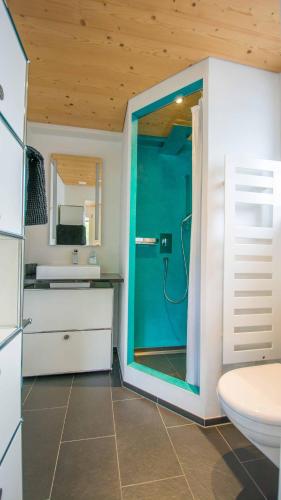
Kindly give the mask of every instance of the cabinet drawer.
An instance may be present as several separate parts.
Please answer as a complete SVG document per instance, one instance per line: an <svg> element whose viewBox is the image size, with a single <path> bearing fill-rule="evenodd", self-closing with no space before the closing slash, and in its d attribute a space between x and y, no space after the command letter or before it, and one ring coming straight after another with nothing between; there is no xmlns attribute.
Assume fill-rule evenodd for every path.
<svg viewBox="0 0 281 500"><path fill-rule="evenodd" d="M22 491L22 473L21 430L21 425L17 431L2 462L0 466L0 492L2 493L2 497L0 493L0 500L22 500L23 496Z"/></svg>
<svg viewBox="0 0 281 500"><path fill-rule="evenodd" d="M0 230L3 231L19 235L23 235L22 218L22 191L23 173L24 155L22 146L18 142L5 125L3 121L0 120L0 158L1 156L0 171L1 180L0 187Z"/></svg>
<svg viewBox="0 0 281 500"><path fill-rule="evenodd" d="M0 351L0 399L1 403L0 422L0 459L1 459L8 445L10 440L20 421L21 415L21 335L23 334L20 333L4 347Z"/></svg>
<svg viewBox="0 0 281 500"><path fill-rule="evenodd" d="M111 330L97 330L93 331L78 331L42 333L36 333L24 334L23 347L23 376L29 376L60 373L67 373L88 371L107 370L111 369L112 363L112 334Z"/></svg>
<svg viewBox="0 0 281 500"><path fill-rule="evenodd" d="M24 297L24 317L28 317L32 318L32 324L26 328L25 332L44 332L64 330L112 329L113 305L113 288L107 289L64 290L46 289L37 289L25 290Z"/></svg>
<svg viewBox="0 0 281 500"><path fill-rule="evenodd" d="M0 4L0 45L2 49L0 52L0 111L21 140L23 140L24 130L25 108L25 90L26 68L27 64L26 59L14 28L5 6L5 2L1 1Z"/></svg>

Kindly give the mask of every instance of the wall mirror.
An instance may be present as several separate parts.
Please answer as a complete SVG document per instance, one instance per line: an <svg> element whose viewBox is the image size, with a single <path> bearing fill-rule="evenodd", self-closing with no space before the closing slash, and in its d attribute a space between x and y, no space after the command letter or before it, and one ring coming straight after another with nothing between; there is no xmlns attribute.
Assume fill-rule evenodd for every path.
<svg viewBox="0 0 281 500"><path fill-rule="evenodd" d="M66 245L101 246L101 215L102 193L102 158L60 154L55 153L51 155L51 174L50 187L49 220L50 231L49 240L49 245Z"/></svg>

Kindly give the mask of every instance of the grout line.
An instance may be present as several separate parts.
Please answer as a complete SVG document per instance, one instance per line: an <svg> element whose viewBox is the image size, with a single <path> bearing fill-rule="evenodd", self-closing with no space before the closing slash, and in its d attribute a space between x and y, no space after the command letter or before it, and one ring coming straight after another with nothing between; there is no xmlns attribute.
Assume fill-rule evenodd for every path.
<svg viewBox="0 0 281 500"><path fill-rule="evenodd" d="M173 368L175 370L175 374L177 374L177 378L181 379L180 375L177 368L169 358L169 356L167 356L168 363L170 364L171 368Z"/></svg>
<svg viewBox="0 0 281 500"><path fill-rule="evenodd" d="M172 425L167 425L163 419L166 428L168 428L183 427L189 425L201 425L197 423L193 421L192 421L183 415L167 407L166 407L159 403L157 403L158 407L160 407L167 411L171 412L172 413L176 416L181 417L189 421L184 424ZM160 412L161 414L161 410L159 410Z"/></svg>
<svg viewBox="0 0 281 500"><path fill-rule="evenodd" d="M31 383L30 389L27 394L23 402L22 403L22 407L23 407L32 390L37 379L37 377L35 377L32 384Z"/></svg>
<svg viewBox="0 0 281 500"><path fill-rule="evenodd" d="M49 407L37 408L27 409L23 409L23 413L27 412L42 411L47 410L51 410L65 408L68 406L64 405L60 405L62 406Z"/></svg>
<svg viewBox="0 0 281 500"><path fill-rule="evenodd" d="M69 440L62 440L61 443L62 444L76 442L83 441L94 440L107 438L111 438L115 436L115 434L110 434L112 435L105 435L93 437L84 438Z"/></svg>
<svg viewBox="0 0 281 500"><path fill-rule="evenodd" d="M255 458L244 460L242 461L240 458L240 462L243 463L249 463L253 462L266 460L266 459L265 455L264 457Z"/></svg>
<svg viewBox="0 0 281 500"><path fill-rule="evenodd" d="M116 456L117 462L118 474L119 480L120 496L121 500L123 499L122 484L121 479L121 475L119 459L117 442L116 429L116 425L114 413L114 408L112 395L112 391L111 380L110 381L110 390L111 394L112 412L113 423L115 442Z"/></svg>
<svg viewBox="0 0 281 500"><path fill-rule="evenodd" d="M180 461L174 445L168 431L163 418L160 411L158 404L156 404L157 409L163 424L164 428L166 432L171 445L175 455L177 459L181 470L184 477L189 490L191 494L193 499L195 500L192 490L189 484L188 480L186 476L182 465Z"/></svg>
<svg viewBox="0 0 281 500"><path fill-rule="evenodd" d="M120 399L116 399L112 400L112 402L113 404L117 402L129 401L133 400L137 400L144 399L144 398L140 396L141 397L126 398Z"/></svg>
<svg viewBox="0 0 281 500"><path fill-rule="evenodd" d="M178 478L185 477L184 474L179 475L173 476L172 476L164 478L147 481L144 482L134 483L122 486L122 488L126 488L143 485L149 484L157 482L165 481Z"/></svg>
<svg viewBox="0 0 281 500"><path fill-rule="evenodd" d="M51 485L49 498L51 499L52 495L53 488L54 484L55 476L57 468L58 461L61 447L62 438L64 430L67 414L69 406L70 398L72 391L74 379L74 374L72 377L72 381L70 387L67 403L66 408L65 414L62 427L59 445L56 460Z"/></svg>
<svg viewBox="0 0 281 500"><path fill-rule="evenodd" d="M199 425L194 422L190 422L190 423L175 425L167 425L165 424L167 429L169 429L172 428L170 429L181 427L192 426L197 425Z"/></svg>
<svg viewBox="0 0 281 500"><path fill-rule="evenodd" d="M219 434L225 442L234 455L239 464L241 465L246 473L250 479L254 484L258 490L262 495L265 500L267 500L267 498L264 493L251 475L248 471L246 467L244 465L239 459L235 451L230 445L226 439L220 431L218 427L216 426L215 428Z"/></svg>

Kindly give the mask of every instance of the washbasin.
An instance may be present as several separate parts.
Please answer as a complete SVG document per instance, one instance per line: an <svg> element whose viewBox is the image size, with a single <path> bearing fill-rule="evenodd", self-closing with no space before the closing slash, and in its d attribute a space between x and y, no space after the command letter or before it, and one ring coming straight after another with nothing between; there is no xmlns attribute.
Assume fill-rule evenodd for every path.
<svg viewBox="0 0 281 500"><path fill-rule="evenodd" d="M100 279L100 266L98 265L38 265L36 269L36 279L48 279L52 280L59 279Z"/></svg>

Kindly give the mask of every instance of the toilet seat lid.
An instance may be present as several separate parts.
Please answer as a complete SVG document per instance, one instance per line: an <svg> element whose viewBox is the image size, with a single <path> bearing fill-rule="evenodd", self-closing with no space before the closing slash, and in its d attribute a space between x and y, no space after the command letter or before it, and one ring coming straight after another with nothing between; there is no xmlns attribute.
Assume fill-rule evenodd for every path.
<svg viewBox="0 0 281 500"><path fill-rule="evenodd" d="M281 363L274 363L272 364L254 366L232 370L223 375L219 381L218 388L218 393L221 398L228 406L239 414L258 422L267 423L273 425L281 425Z"/></svg>

